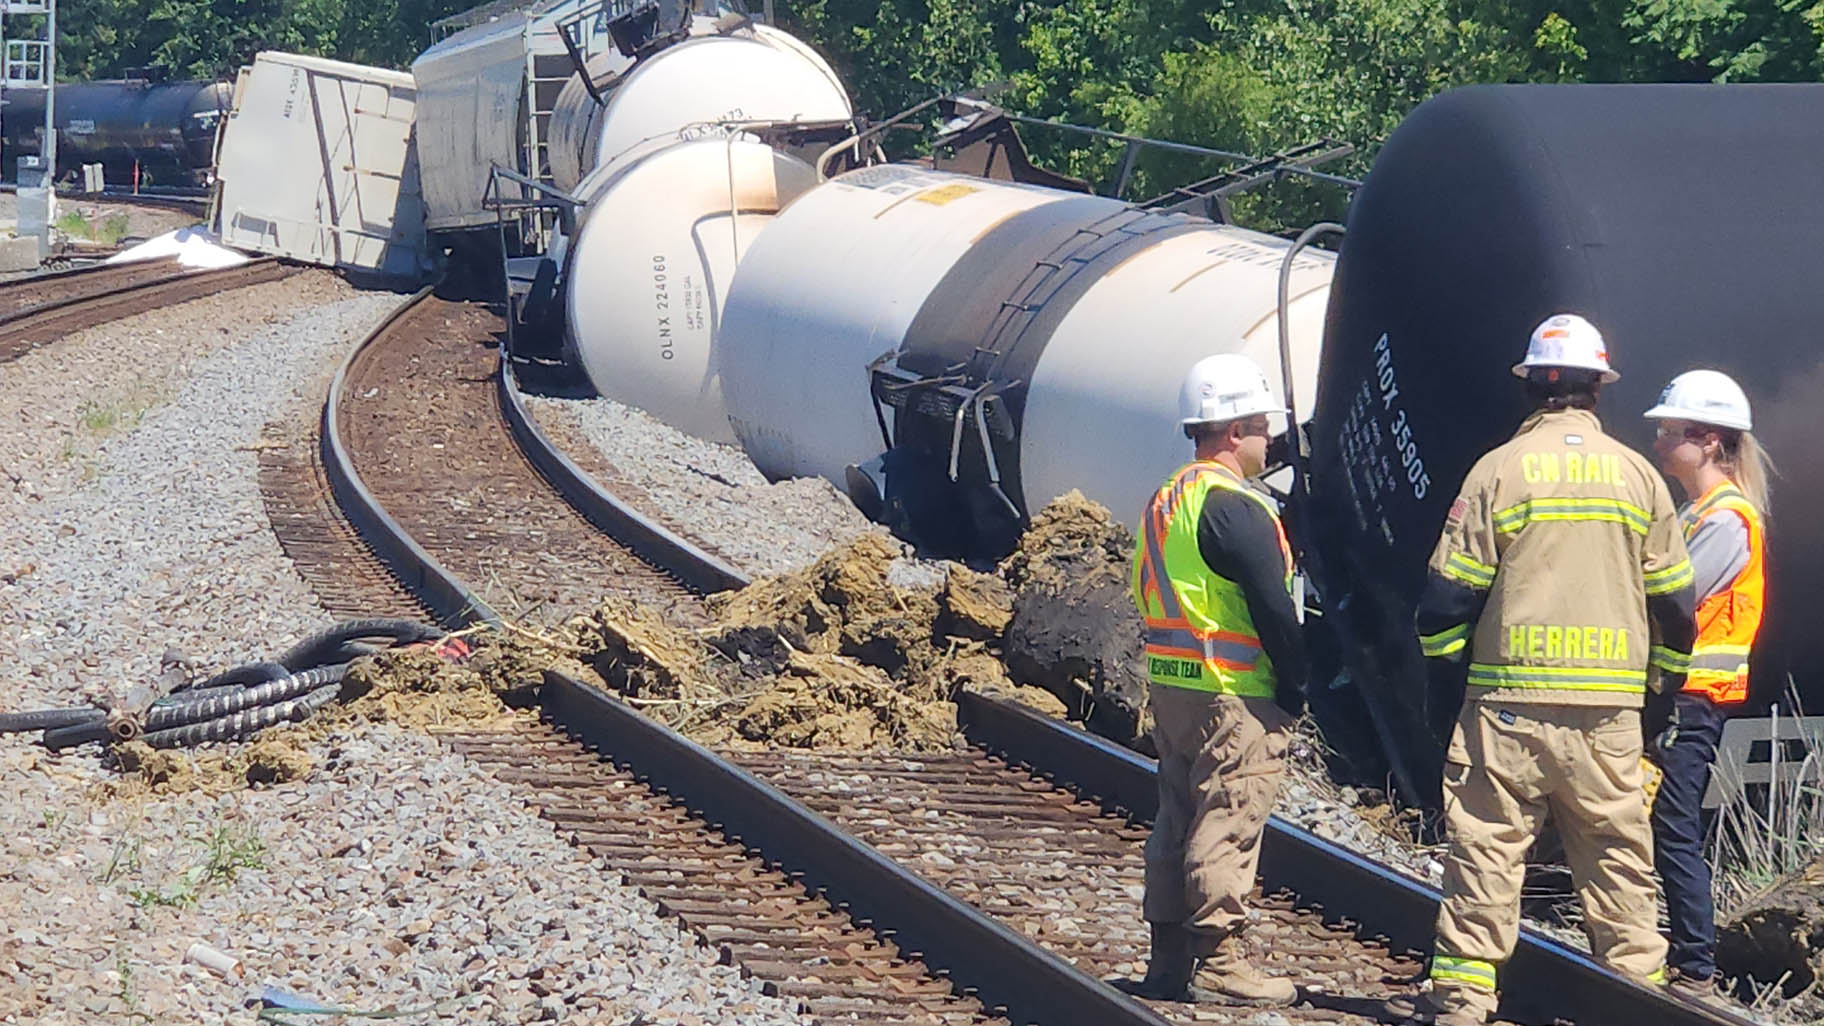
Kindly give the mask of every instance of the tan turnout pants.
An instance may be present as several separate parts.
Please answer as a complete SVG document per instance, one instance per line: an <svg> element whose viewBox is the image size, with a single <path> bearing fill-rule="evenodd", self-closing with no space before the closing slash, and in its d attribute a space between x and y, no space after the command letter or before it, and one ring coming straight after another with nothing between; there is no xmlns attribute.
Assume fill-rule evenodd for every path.
<svg viewBox="0 0 1824 1026"><path fill-rule="evenodd" d="M1447 1006L1487 1015L1495 1009L1494 973L1516 948L1525 856L1548 812L1558 827L1583 911L1585 929L1595 958L1617 971L1644 979L1662 970L1668 945L1657 929L1651 834L1642 789L1640 718L1634 709L1467 702L1459 717L1445 765L1445 811L1449 837L1433 969L1434 993Z"/></svg>
<svg viewBox="0 0 1824 1026"><path fill-rule="evenodd" d="M1153 736L1159 753L1159 811L1145 848L1144 917L1149 923L1181 925L1192 933L1195 952L1210 955L1222 938L1240 930L1247 921L1245 898L1254 885L1261 834L1278 795L1292 720L1270 699L1237 697L1151 684L1149 694L1154 716Z"/></svg>

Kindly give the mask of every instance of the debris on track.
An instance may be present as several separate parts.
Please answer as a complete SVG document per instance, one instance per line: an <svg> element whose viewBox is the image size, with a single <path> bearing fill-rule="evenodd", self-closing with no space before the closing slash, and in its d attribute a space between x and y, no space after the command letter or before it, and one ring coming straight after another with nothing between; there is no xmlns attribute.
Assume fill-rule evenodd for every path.
<svg viewBox="0 0 1824 1026"><path fill-rule="evenodd" d="M453 664L426 650L395 650L352 666L341 714L421 726L475 725L503 709L499 696L535 687L549 668L600 680L648 715L701 742L732 747L940 750L953 746L957 731L954 695L961 686L1016 697L1057 716L1066 710L1051 694L1010 679L1000 653L1001 639L1014 617L1015 594L1002 578L957 565L914 562L904 546L883 532L869 531L839 546L802 571L757 580L741 590L709 598L707 626L683 627L647 605L615 597L540 633L519 628L470 635L473 655Z"/></svg>
<svg viewBox="0 0 1824 1026"><path fill-rule="evenodd" d="M1767 984L1777 984L1784 998L1797 1000L1781 1011L1796 1013L1801 1022L1824 1022L1824 996L1820 996L1818 982L1824 975L1824 857L1768 886L1758 898L1750 900L1721 923L1718 930L1717 965L1722 976L1732 978L1746 977Z"/></svg>
<svg viewBox="0 0 1824 1026"><path fill-rule="evenodd" d="M1129 579L1134 540L1130 532L1103 507L1074 490L1048 504L1034 519L1016 551L1001 564L1000 574L1015 596L1003 643L1005 664L1012 679L1047 690L1062 702L1073 719L1081 720L1090 730L1139 751L1153 754L1146 679L1141 674L1143 625L1131 599Z"/></svg>

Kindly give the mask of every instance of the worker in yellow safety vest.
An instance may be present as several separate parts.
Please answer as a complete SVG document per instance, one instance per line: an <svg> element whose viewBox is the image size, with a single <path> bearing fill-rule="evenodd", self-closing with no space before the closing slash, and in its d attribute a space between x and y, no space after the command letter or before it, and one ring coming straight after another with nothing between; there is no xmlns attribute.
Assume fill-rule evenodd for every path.
<svg viewBox="0 0 1824 1026"><path fill-rule="evenodd" d="M1143 510L1132 570L1132 591L1145 623L1144 649L1158 758L1159 810L1145 850L1144 914L1152 932L1146 977L1128 989L1141 995L1164 1000L1214 1000L1232 1004L1287 1005L1297 999L1294 982L1265 974L1250 961L1240 936L1249 919L1244 899L1254 884L1261 835L1278 794L1291 728L1302 711L1306 660L1291 591L1293 561L1275 503L1247 482L1265 468L1271 415L1285 412L1258 365L1238 354L1206 357L1190 370L1180 392L1182 429L1195 445L1195 458L1166 480Z"/></svg>
<svg viewBox="0 0 1824 1026"><path fill-rule="evenodd" d="M1684 689L1671 695L1669 722L1658 733L1651 752L1664 773L1652 810L1656 860L1669 912L1671 987L1691 997L1709 998L1713 990L1715 935L1710 869L1704 857L1701 804L1728 711L1747 700L1749 654L1761 624L1764 601L1764 518L1768 494L1766 458L1753 434L1749 400L1735 381L1715 370L1694 370L1674 378L1646 417L1659 423L1655 451L1663 471L1680 484L1689 501L1680 513L1695 578L1697 632Z"/></svg>
<svg viewBox="0 0 1824 1026"><path fill-rule="evenodd" d="M1594 958L1613 970L1645 981L1663 980L1667 942L1658 932L1651 836L1643 793L1641 716L1650 662L1662 671L1662 686L1681 687L1693 637L1693 573L1667 486L1645 458L1603 433L1594 411L1601 385L1617 380L1599 331L1580 315L1558 314L1539 325L1515 371L1534 407L1513 438L1475 463L1449 511L1415 615L1420 647L1427 657L1467 661L1467 692L1446 755L1443 808L1449 837L1429 991L1393 999L1386 1009L1399 1019L1452 1026L1484 1023L1496 1010L1498 970L1516 948L1524 859L1547 815L1560 831Z"/></svg>

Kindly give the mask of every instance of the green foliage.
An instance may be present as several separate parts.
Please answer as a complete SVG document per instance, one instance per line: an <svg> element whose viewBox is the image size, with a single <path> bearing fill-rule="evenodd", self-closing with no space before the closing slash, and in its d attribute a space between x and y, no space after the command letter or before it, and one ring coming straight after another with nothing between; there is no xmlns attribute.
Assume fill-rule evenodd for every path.
<svg viewBox="0 0 1824 1026"><path fill-rule="evenodd" d="M125 214L111 214L104 218L100 217L91 218L78 210L72 210L59 217L54 226L65 235L107 245L113 245L126 235L131 221Z"/></svg>
<svg viewBox="0 0 1824 1026"><path fill-rule="evenodd" d="M780 27L818 43L862 108L884 118L934 95L966 89L996 79L1001 73L998 53L1010 42L1007 31L1018 5L1002 0L969 3L958 0L807 0L781 4Z"/></svg>
<svg viewBox="0 0 1824 1026"><path fill-rule="evenodd" d="M198 840L204 849L202 861L186 870L167 886L131 888L126 893L135 904L142 908L156 906L184 908L196 905L203 889L213 883L231 884L241 869L263 869L264 844L252 826L217 825L209 835Z"/></svg>
<svg viewBox="0 0 1824 1026"><path fill-rule="evenodd" d="M948 89L1005 79L1011 87L999 102L1024 115L1262 155L1329 136L1356 145L1359 153L1341 172L1364 174L1380 144L1412 108L1442 90L1478 82L1818 80L1824 76L1824 0L1234 0L1221 6L1174 0L993 0L963 10L948 0L811 0L781 5L790 27L831 57L863 110L884 115ZM1118 144L1029 127L1023 132L1036 161L1105 188L1115 181L1123 151ZM1328 187L1286 181L1237 201L1240 216L1271 229L1343 214L1343 197ZM1153 150L1140 159L1130 184L1130 195L1145 196L1225 169L1221 161Z"/></svg>
<svg viewBox="0 0 1824 1026"><path fill-rule="evenodd" d="M1824 0L1231 0L1221 5L1178 0L780 0L781 23L828 56L864 112L883 118L936 95L1004 81L1000 102L1027 115L1261 155L1328 136L1355 144L1360 152L1344 173L1364 173L1380 143L1413 107L1441 90L1472 83L1542 81L1815 81L1824 76ZM470 0L89 0L63 7L60 70L66 78L104 78L136 65L160 65L180 75L228 76L260 49L288 50L401 68L428 44L430 22L469 5ZM1104 187L1114 182L1123 154L1121 145L1032 128L1025 133L1037 161ZM1323 187L1283 183L1237 206L1275 226L1341 213L1340 197ZM1145 196L1225 169L1221 161L1153 151L1134 167L1130 195Z"/></svg>
<svg viewBox="0 0 1824 1026"><path fill-rule="evenodd" d="M118 77L134 67L159 67L175 77L230 78L260 50L276 50L328 57L402 69L430 43L429 23L471 6L468 0L88 0L81 4L63 4L59 12L59 78L66 81Z"/></svg>

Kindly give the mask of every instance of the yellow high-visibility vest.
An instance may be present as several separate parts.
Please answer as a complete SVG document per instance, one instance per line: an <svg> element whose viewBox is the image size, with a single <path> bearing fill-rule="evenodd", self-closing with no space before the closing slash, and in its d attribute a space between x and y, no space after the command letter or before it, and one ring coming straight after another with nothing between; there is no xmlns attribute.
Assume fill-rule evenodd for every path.
<svg viewBox="0 0 1824 1026"><path fill-rule="evenodd" d="M1150 499L1142 518L1131 574L1132 593L1146 625L1145 652L1149 679L1153 684L1248 697L1274 697L1277 682L1270 658L1264 652L1241 586L1213 571L1203 560L1197 541L1198 526L1205 501L1213 488L1239 493L1260 504L1274 524L1285 566L1285 587L1291 592L1293 559L1280 519L1269 500L1245 485L1231 470L1215 462L1199 461L1179 469Z"/></svg>

